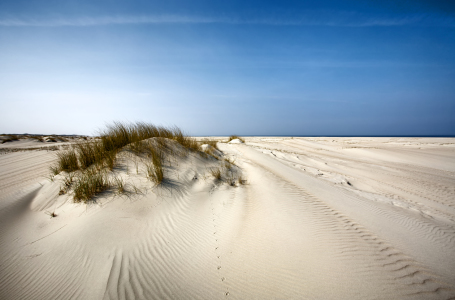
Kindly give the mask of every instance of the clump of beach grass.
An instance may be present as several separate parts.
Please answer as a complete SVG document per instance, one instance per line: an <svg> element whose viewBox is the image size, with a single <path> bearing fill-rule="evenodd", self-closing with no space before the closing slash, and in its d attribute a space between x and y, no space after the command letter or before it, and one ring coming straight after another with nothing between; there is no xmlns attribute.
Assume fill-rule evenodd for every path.
<svg viewBox="0 0 455 300"><path fill-rule="evenodd" d="M124 194L126 191L125 185L125 181L120 177L114 177L113 184L115 187L118 194Z"/></svg>
<svg viewBox="0 0 455 300"><path fill-rule="evenodd" d="M216 149L218 149L217 141L212 139L205 139L201 141L203 142L201 143L209 145Z"/></svg>
<svg viewBox="0 0 455 300"><path fill-rule="evenodd" d="M219 168L211 168L210 170L210 174L217 180L222 180L222 170Z"/></svg>
<svg viewBox="0 0 455 300"><path fill-rule="evenodd" d="M203 157L208 158L206 157L210 156L218 160L219 158L218 156L214 154L214 149L211 145L210 147L206 147L201 153L202 156L203 154Z"/></svg>
<svg viewBox="0 0 455 300"><path fill-rule="evenodd" d="M228 142L229 142L235 139L239 139L241 142L245 143L245 141L242 137L235 135L231 135L228 140Z"/></svg>
<svg viewBox="0 0 455 300"><path fill-rule="evenodd" d="M147 175L148 178L156 184L158 185L159 184L163 181L164 177L163 162L164 157L163 152L152 145L149 145L148 150L148 157L152 158L151 159L151 162L146 163Z"/></svg>
<svg viewBox="0 0 455 300"><path fill-rule="evenodd" d="M87 202L100 192L115 187L117 194L125 193L125 180L113 175L117 157L122 152L131 155L135 164L137 176L139 173L138 162L142 161L145 165L146 177L156 185L160 185L165 179L165 162L169 162L169 166L172 166L171 157L177 155L185 156L190 152L196 152L202 155L210 155L218 159L213 152L217 145L217 140L205 140L204 142L211 146L205 153L201 151L200 143L195 139L188 136L178 127L163 127L141 122L129 124L115 122L99 133L100 137L80 140L65 150L57 152L57 162L49 168L54 176L64 171L68 174L65 178L60 193L67 194L71 188L74 202ZM210 170L216 180L222 180L223 166ZM229 166L233 163L228 161Z"/></svg>
<svg viewBox="0 0 455 300"><path fill-rule="evenodd" d="M116 121L112 125L108 125L106 130L101 132L100 139L89 140L76 143L72 149L58 153L57 162L57 166L54 166L53 172L60 171L67 171L71 172L79 169L84 170L95 164L103 165L108 167L112 170L115 164L116 154L123 148L128 145L133 152L138 153L144 152L148 145L142 141L156 137L158 141L165 138L174 140L188 150L196 151L200 151L200 146L196 140L187 136L177 127L168 128L140 122L133 124L124 124Z"/></svg>
<svg viewBox="0 0 455 300"><path fill-rule="evenodd" d="M50 167L53 174L60 173L61 171L72 172L77 170L80 168L79 166L77 154L75 150L73 149L70 149L58 152L57 153L57 164L56 166L52 166Z"/></svg>
<svg viewBox="0 0 455 300"><path fill-rule="evenodd" d="M82 173L76 182L74 186L74 197L73 195L74 202L82 202L86 203L96 195L100 193L109 188L111 184L107 175L105 171L101 170L101 171L95 168L91 168Z"/></svg>
<svg viewBox="0 0 455 300"><path fill-rule="evenodd" d="M19 138L17 135L7 135L7 137L6 138L2 140L2 144L8 142L16 141L20 139Z"/></svg>

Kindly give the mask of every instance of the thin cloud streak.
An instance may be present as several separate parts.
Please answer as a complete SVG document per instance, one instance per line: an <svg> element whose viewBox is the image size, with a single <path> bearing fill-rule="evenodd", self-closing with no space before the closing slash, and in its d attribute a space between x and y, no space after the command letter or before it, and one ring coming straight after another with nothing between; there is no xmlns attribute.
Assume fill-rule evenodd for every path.
<svg viewBox="0 0 455 300"><path fill-rule="evenodd" d="M288 19L264 18L254 19L222 17L206 17L174 15L142 15L116 16L78 17L72 18L60 17L44 19L32 18L6 17L0 19L0 26L5 27L85 27L95 26L118 25L165 24L224 24L241 25L245 24L258 25L283 26L297 26L360 27L414 26L430 26L455 27L455 18L442 16L424 14L395 17L379 17L346 12L342 12L335 15L328 13L313 13L298 19Z"/></svg>

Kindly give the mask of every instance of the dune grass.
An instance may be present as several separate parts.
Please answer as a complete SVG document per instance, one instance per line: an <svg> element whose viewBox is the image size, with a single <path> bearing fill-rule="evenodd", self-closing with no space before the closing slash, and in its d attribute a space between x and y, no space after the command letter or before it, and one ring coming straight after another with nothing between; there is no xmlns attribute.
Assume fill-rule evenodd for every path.
<svg viewBox="0 0 455 300"><path fill-rule="evenodd" d="M97 194L109 188L111 184L105 171L102 170L100 171L95 168L90 168L81 174L77 180L74 185L74 194L73 198L74 202L87 202L91 199Z"/></svg>
<svg viewBox="0 0 455 300"><path fill-rule="evenodd" d="M162 163L164 158L163 152L159 149L155 148L153 146L149 148L149 157L151 158L151 162L147 163L146 164L147 173L147 177L156 184L159 185L157 184L163 183L162 182L164 178L164 172Z"/></svg>
<svg viewBox="0 0 455 300"><path fill-rule="evenodd" d="M219 159L214 153L214 148L212 147L208 147L204 149L201 154L203 153L206 155L202 155L206 158L210 156L218 160Z"/></svg>
<svg viewBox="0 0 455 300"><path fill-rule="evenodd" d="M210 174L217 180L222 180L222 170L219 168L211 168L210 170Z"/></svg>
<svg viewBox="0 0 455 300"><path fill-rule="evenodd" d="M28 138L34 139L39 142L44 142L44 140L43 136L39 136L31 135L32 136L28 136Z"/></svg>
<svg viewBox="0 0 455 300"><path fill-rule="evenodd" d="M235 139L239 139L241 142L245 143L245 141L242 137L235 135L231 135L228 140L228 142L229 142Z"/></svg>
<svg viewBox="0 0 455 300"><path fill-rule="evenodd" d="M75 144L74 149L58 153L57 166L52 166L60 171L67 171L71 172L79 169L84 170L95 164L103 165L113 169L117 152L129 144L132 151L137 153L144 152L148 146L142 142L150 137L173 139L187 149L195 151L199 151L200 147L196 140L187 136L177 127L166 128L166 127L158 127L151 124L139 122L134 124L125 124L118 122L114 122L113 125L108 125L106 130L102 131L100 139L80 142Z"/></svg>
<svg viewBox="0 0 455 300"><path fill-rule="evenodd" d="M115 186L117 193L118 194L124 194L126 191L125 185L125 181L120 177L114 177L113 181L113 185Z"/></svg>
<svg viewBox="0 0 455 300"><path fill-rule="evenodd" d="M58 152L57 153L57 165L55 166L50 166L51 170L55 175L61 172L61 171L72 172L77 170L80 168L79 166L77 154L75 150L73 149L70 149Z"/></svg>
<svg viewBox="0 0 455 300"><path fill-rule="evenodd" d="M66 149L57 152L57 163L51 166L51 172L55 176L63 171L67 174L63 181L63 185L60 190L60 194L66 194L72 190L73 201L86 203L105 190L113 188L118 195L126 192L124 179L118 177L112 172L116 166L117 156L122 152L122 156L131 157L136 167L136 174L139 175L139 162L145 165L145 176L157 186L164 182L166 173L165 166L172 167L172 157L176 155L186 157L190 151L198 152L204 157L212 156L217 159L221 159L213 154L218 142L214 140L206 140L202 141L210 146L206 152L201 151L200 143L185 134L177 127L163 127L141 122L130 124L115 122L102 131L99 137L91 139L81 140ZM227 175L223 176L223 172L230 172L231 176L231 186L236 181L232 175L238 172L238 168L231 159L222 160L220 167L208 169L212 176L218 181L222 182ZM239 179L239 183L242 184L243 179ZM237 135L232 138L239 138Z"/></svg>
<svg viewBox="0 0 455 300"><path fill-rule="evenodd" d="M7 142L18 141L19 139L20 138L16 135L7 135L7 137L6 138L2 140L2 144Z"/></svg>
<svg viewBox="0 0 455 300"><path fill-rule="evenodd" d="M206 139L202 140L203 145L204 144L207 144L213 147L214 148L219 150L218 147L217 141L212 139Z"/></svg>
<svg viewBox="0 0 455 300"><path fill-rule="evenodd" d="M141 122L129 124L115 122L100 132L100 138L79 141L70 148L57 153L57 163L50 167L51 174L56 175L63 171L70 173L75 172L79 173L73 184L75 202L86 202L96 194L108 188L113 185L106 174L106 169L113 170L115 166L117 154L124 148L139 156L146 156L148 162L146 162L147 177L157 185L164 181L164 174L163 162L166 153L174 154L170 140L179 143L186 151L200 151L200 145L196 140L188 136L178 127L163 127ZM113 183L121 190L119 180ZM150 141L151 137L155 140Z"/></svg>

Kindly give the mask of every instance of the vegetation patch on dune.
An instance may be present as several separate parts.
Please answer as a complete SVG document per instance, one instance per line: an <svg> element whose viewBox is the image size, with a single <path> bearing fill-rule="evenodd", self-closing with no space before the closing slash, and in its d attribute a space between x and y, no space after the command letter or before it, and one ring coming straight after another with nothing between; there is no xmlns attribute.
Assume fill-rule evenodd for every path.
<svg viewBox="0 0 455 300"><path fill-rule="evenodd" d="M228 140L228 142L229 142L236 139L240 140L242 143L245 143L245 140L243 138L236 135L231 135Z"/></svg>
<svg viewBox="0 0 455 300"><path fill-rule="evenodd" d="M210 172L218 183L224 178L232 182L234 177L242 177L232 170L230 161L220 160L222 155L217 148L217 142L212 140L204 140L200 142L186 135L177 127L163 127L141 122L132 124L127 124L116 122L105 129L98 138L80 141L72 145L68 149L57 152L57 162L50 167L53 176L60 174L66 174L63 180L63 185L60 190L60 194L72 194L74 202L87 202L98 194L111 188L116 189L116 194L125 194L127 184L123 178L117 176L115 172L120 172L117 164L118 156L133 162L136 175L144 171L146 177L157 187L166 181L166 172L170 171L173 161L178 165L177 157L187 157L190 152L209 164L218 164L220 168L214 168ZM127 175L131 171L126 163Z"/></svg>

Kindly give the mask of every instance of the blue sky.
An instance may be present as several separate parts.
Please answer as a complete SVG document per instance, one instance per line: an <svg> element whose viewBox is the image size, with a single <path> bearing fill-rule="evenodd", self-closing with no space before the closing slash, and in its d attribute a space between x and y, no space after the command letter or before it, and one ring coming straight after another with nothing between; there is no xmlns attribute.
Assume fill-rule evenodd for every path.
<svg viewBox="0 0 455 300"><path fill-rule="evenodd" d="M127 121L145 121L163 125L177 125L194 135L455 135L455 3L451 1L187 1L13 1L2 0L0 6L0 133L95 134L97 129L114 120Z"/></svg>

